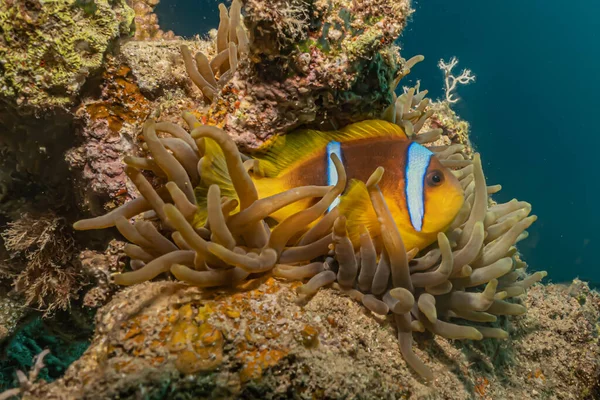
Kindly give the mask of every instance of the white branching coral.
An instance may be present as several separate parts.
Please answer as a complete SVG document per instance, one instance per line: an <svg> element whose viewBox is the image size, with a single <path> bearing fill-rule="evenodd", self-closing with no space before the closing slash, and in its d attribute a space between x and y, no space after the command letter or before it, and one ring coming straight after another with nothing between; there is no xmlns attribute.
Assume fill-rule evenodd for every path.
<svg viewBox="0 0 600 400"><path fill-rule="evenodd" d="M19 387L7 390L1 393L0 394L0 400L7 400L13 397L21 394L30 390L32 386L35 382L40 372L45 366L43 361L46 356L51 352L47 349L41 352L41 353L34 357L34 365L30 371L28 377L22 370L17 370L16 374L19 383Z"/></svg>
<svg viewBox="0 0 600 400"><path fill-rule="evenodd" d="M475 75L473 75L472 71L468 69L464 69L458 77L451 74L453 69L458 63L458 59L453 56L447 64L442 58L439 62L438 66L444 74L445 88L445 96L447 102L453 104L457 102L458 98L454 97L457 84L467 85L468 84L475 81Z"/></svg>

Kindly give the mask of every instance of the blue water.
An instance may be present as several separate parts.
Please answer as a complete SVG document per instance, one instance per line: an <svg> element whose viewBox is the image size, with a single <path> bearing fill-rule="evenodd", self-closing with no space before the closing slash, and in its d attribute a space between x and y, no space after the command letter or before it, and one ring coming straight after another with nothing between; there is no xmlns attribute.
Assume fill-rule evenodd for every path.
<svg viewBox="0 0 600 400"><path fill-rule="evenodd" d="M600 281L600 272L597 251L600 247L600 214L595 202L600 196L595 160L600 146L600 138L594 117L600 104L597 97L600 92L600 50L596 15L600 12L600 2L578 1L566 3L553 0L509 0L498 2L429 0L416 2L413 20L400 40L406 55L424 54L427 60L413 70L435 97L441 95L441 76L435 61L455 55L461 60L459 66L472 69L479 79L469 86L458 88L462 99L455 108L460 115L471 123L473 141L481 153L489 183L501 183L504 190L496 197L503 202L514 197L533 203L533 212L540 217L530 230L530 237L518 246L532 268L549 270L552 281L564 281L577 277L594 282Z"/></svg>
<svg viewBox="0 0 600 400"><path fill-rule="evenodd" d="M533 270L548 270L552 281L567 281L576 277L598 283L600 279L598 256L593 250L600 248L600 213L595 203L600 196L598 169L594 160L600 152L600 138L595 119L600 103L596 99L600 91L600 50L596 16L600 14L600 2L585 1L561 2L554 0L507 0L500 2L473 0L420 0L414 2L415 14L400 40L405 58L422 53L427 59L412 70L411 80L420 79L432 98L442 98L443 77L437 66L438 60L457 56L460 62L456 69L469 68L477 75L477 82L457 89L462 100L454 108L472 127L471 139L481 153L489 184L501 183L504 189L497 196L498 201L507 201L514 197L532 203L534 212L539 218L529 231L530 237L518 245ZM170 0L162 0L157 9L161 26L180 35L204 34L218 24L217 1L204 0L200 3Z"/></svg>

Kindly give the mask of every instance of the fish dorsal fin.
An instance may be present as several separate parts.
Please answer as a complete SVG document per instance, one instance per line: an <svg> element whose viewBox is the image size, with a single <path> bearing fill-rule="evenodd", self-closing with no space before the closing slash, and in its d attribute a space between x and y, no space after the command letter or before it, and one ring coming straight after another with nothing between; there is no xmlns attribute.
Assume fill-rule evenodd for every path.
<svg viewBox="0 0 600 400"><path fill-rule="evenodd" d="M342 143L356 140L372 138L397 138L401 140L410 140L400 126L383 120L367 120L346 126L342 129L334 131L300 130L276 138L263 150L253 156L259 160L257 171L260 175L267 177L276 177L284 171L324 150L328 143L335 141Z"/></svg>
<svg viewBox="0 0 600 400"><path fill-rule="evenodd" d="M195 193L198 209L193 220L193 225L197 228L202 226L206 223L207 217L207 200L208 188L214 184L218 185L221 190L221 196L230 198L237 199L237 194L232 184L222 149L215 141L209 138L204 138L205 148L205 152L199 164L199 170L201 178L200 184L196 186Z"/></svg>
<svg viewBox="0 0 600 400"><path fill-rule="evenodd" d="M352 179L349 184L348 189L341 197L339 207L340 214L346 216L347 220L347 225L348 235L355 247L359 245L359 236L363 226L368 230L372 238L380 236L380 225L376 214L371 202L365 183L356 179Z"/></svg>
<svg viewBox="0 0 600 400"><path fill-rule="evenodd" d="M340 136L337 140L338 141L342 142L354 140L372 138L383 138L387 137L392 138L397 138L408 141L410 139L399 125L382 120L367 120L361 122L355 123L347 126L338 131Z"/></svg>

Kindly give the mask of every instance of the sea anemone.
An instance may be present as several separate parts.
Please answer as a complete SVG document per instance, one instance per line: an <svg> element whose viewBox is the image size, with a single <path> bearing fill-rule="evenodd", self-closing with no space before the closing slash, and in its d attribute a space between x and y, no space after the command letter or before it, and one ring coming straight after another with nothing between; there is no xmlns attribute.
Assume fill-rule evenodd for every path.
<svg viewBox="0 0 600 400"><path fill-rule="evenodd" d="M466 161L460 152L461 145L432 147L442 162L460 168L454 171L465 191L466 202L446 233L439 233L437 244L416 255L416 250L406 249L377 184L385 171L379 167L365 184L381 225L381 237L371 238L365 230L360 238L360 249L355 249L347 235L345 217L334 211L324 214L336 197L345 190L346 178L342 164L333 156L339 179L335 187L305 186L260 199L248 172L256 162L240 154L232 139L221 129L200 124L191 114L185 114L191 133L174 124L145 122L143 133L151 158L126 157L127 173L140 192L140 197L102 216L77 222L74 227L80 230L116 227L131 243L124 248L134 271L114 275L116 284L129 285L149 280L169 271L178 279L199 287L233 286L251 277L270 272L277 277L296 280L310 278L298 291L304 296L312 295L321 287L331 285L361 302L372 312L385 315L391 312L396 322L402 352L408 364L426 379L432 379L431 371L412 352L412 331L429 331L448 338L479 340L485 337L507 338L508 332L480 324L496 321L496 315L517 315L526 312L523 306L504 300L523 294L527 288L545 276L543 271L524 278L525 263L519 260L514 244L526 235L525 231L535 220L528 203L513 200L507 203L490 205L489 193L499 188L486 185L479 154ZM198 211L194 189L199 183L204 147L217 143L225 156L227 171L235 189L237 200L221 194L218 185L210 186L207 196L207 222L202 227L195 223ZM291 203L307 198L321 198L314 205L287 218L272 228L267 224L268 216ZM143 168L167 179L165 186L155 190L143 174ZM479 325L450 323L449 319L472 321ZM158 138L156 131L168 132L174 137ZM132 225L128 220L143 213Z"/></svg>

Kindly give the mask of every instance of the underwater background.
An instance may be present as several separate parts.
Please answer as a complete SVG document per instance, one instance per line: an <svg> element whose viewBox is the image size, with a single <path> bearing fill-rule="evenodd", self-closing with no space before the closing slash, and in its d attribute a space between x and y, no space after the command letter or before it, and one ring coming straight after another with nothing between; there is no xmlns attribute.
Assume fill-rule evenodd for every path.
<svg viewBox="0 0 600 400"><path fill-rule="evenodd" d="M457 88L461 100L452 108L471 125L471 141L481 154L489 184L501 184L504 189L494 198L501 203L517 197L530 203L539 219L529 230L530 237L519 244L519 249L532 270L548 270L550 281L563 282L578 277L596 287L600 282L600 270L595 252L600 241L600 216L596 204L600 194L597 162L600 138L594 116L599 106L597 95L600 91L600 50L596 17L600 11L600 2L580 1L568 3L544 0L510 0L499 3L470 0L422 0L412 2L416 11L399 39L403 57L424 54L425 61L417 65L403 84L409 86L421 79L421 89L427 89L432 100L443 96L443 76L437 65L439 59L449 60L454 55L460 60L457 69L470 68L477 78L475 83ZM162 0L155 9L162 28L183 36L203 35L218 25L218 1Z"/></svg>
<svg viewBox="0 0 600 400"><path fill-rule="evenodd" d="M598 344L600 292L589 289L600 285L594 249L600 238L597 229L595 156L599 149L594 120L600 61L595 24L600 5L531 0L496 3L468 0L184 0L150 0L11 0L0 3L0 112L0 288L0 400L19 392L25 400L44 398L235 398L265 398L297 392L303 398L501 398L508 392L515 398L563 398L600 399L600 348ZM521 260L474 260L481 273L465 277L474 289L467 291L444 278L448 292L395 290L403 302L419 305L419 315L390 306L377 295L370 295L338 272L329 269L329 264L315 262L294 270L312 280L302 285L286 266L231 290L205 290L217 283L178 275L192 264L170 265L173 277L153 279L146 265L161 257L140 253L128 258L125 228L94 230L103 212L129 203L135 195L135 175L157 160L155 131L164 132L152 120L174 129L184 122L223 126L239 147L291 129L314 101L319 113L309 121L323 123L338 112L347 124L365 111L378 117L387 104L390 77L402 72L401 86L428 91L433 104L410 100L431 110L427 130L436 126L445 132L445 144L472 140L465 152L474 156L472 171L483 169L488 185L502 184L503 190L494 196L500 205L514 198L531 203L538 219L518 247L532 274L527 276ZM254 57L211 71L201 71L203 59L215 61L223 39L207 35L227 17L234 28L241 4L249 25L238 31L238 51L226 32L224 45L238 57L248 57L244 35L257 38ZM478 80L453 92L461 100L448 108L439 60L459 59L454 75L467 68ZM339 33L322 27L352 17L353 27L341 29L357 44L340 47L348 54L360 57L340 64L330 49L340 49ZM275 64L269 55L290 45L292 63ZM410 270L411 285L428 288L420 271L434 272L431 266ZM464 265L465 251L446 244L442 261L455 257ZM403 93L390 109L414 126L415 119L396 109L412 94ZM459 315L471 309L460 302L467 297L485 299L474 314ZM160 191L164 165L145 177ZM151 229L157 221L150 212L133 231ZM208 88L194 79L194 70L218 81ZM310 40L295 38L295 23L302 24ZM266 36L276 26L283 45ZM300 103L291 107L287 99L298 90ZM130 160L142 164L124 169L124 156ZM159 236L171 233L158 221ZM196 167L185 170L191 184ZM359 82L349 90L338 83ZM314 7L330 11L311 16ZM307 79L307 67L320 72ZM327 93L335 95L333 102L322 101ZM227 271L210 271L227 280ZM134 277L138 267L150 275ZM497 270L499 281L485 274Z"/></svg>

